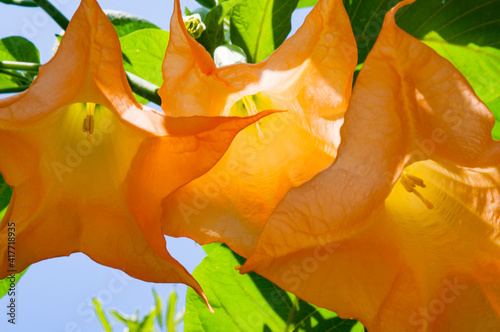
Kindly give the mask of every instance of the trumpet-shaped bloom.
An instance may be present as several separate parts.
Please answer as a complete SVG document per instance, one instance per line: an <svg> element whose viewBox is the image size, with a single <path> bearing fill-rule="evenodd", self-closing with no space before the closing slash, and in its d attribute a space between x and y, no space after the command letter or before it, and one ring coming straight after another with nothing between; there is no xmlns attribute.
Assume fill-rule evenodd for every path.
<svg viewBox="0 0 500 332"><path fill-rule="evenodd" d="M357 318L371 331L500 331L500 143L492 140L493 115L478 98L465 78L446 60L422 43L397 27L394 18L396 10L412 0L402 2L387 14L382 30L357 79L341 133L342 141L334 164L305 184L291 190L280 203L267 222L254 252L240 269L242 273L255 271L309 302L336 311L340 316Z"/></svg>
<svg viewBox="0 0 500 332"><path fill-rule="evenodd" d="M119 41L112 25L94 0L83 0L72 20L54 58L40 69L39 75L27 91L0 101L0 170L8 184L14 187L13 198L0 227L1 279L14 270L21 271L29 265L44 259L83 252L98 263L123 270L133 277L156 282L181 282L191 286L201 294L200 286L181 265L168 254L161 224L161 200L172 191L209 170L221 157L233 138L241 129L260 118L264 113L252 118L172 118L140 105L135 101L125 75ZM9 261L6 253L15 251L15 260Z"/></svg>
<svg viewBox="0 0 500 332"><path fill-rule="evenodd" d="M242 131L221 160L209 173L175 191L164 202L164 228L167 235L191 237L201 244L220 240L242 255L249 255L254 247L265 221L289 189L305 182L333 161L339 141L339 131L350 95L357 54L354 38L347 15L341 2L333 0L321 0L306 19L302 27L266 60L256 64L239 64L218 68L204 48L188 35L184 27L179 2L175 1L170 38L163 67L164 83L159 93L166 113L174 115L238 115L255 114L264 109L280 109L288 111L262 120Z"/></svg>

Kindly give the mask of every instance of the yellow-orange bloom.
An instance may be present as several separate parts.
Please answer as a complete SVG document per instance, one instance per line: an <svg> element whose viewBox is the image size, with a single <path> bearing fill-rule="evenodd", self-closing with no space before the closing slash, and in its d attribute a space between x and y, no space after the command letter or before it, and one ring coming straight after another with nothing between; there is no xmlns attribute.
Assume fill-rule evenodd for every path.
<svg viewBox="0 0 500 332"><path fill-rule="evenodd" d="M500 143L492 140L493 115L478 98L465 78L446 60L422 43L397 27L394 18L396 10L412 0L402 2L387 14L382 30L358 77L341 132L342 141L334 164L305 184L291 190L280 203L267 222L255 250L240 271L255 271L307 301L337 312L340 316L357 318L371 331L500 331Z"/></svg>
<svg viewBox="0 0 500 332"><path fill-rule="evenodd" d="M218 68L204 48L188 35L183 22L179 2L175 0L175 8L171 24L170 39L163 67L164 83L160 91L165 112L172 115L238 115L255 114L264 109L280 109L288 111L262 120L242 131L236 138L220 162L207 174L177 190L165 200L163 221L166 234L174 236L188 236L200 243L219 241L224 242L241 255L247 256L252 252L265 221L289 189L305 182L333 162L339 142L339 131L351 92L352 78L357 58L356 45L347 14L340 1L321 0L306 19L302 27L267 59L257 64L239 64Z"/></svg>
<svg viewBox="0 0 500 332"><path fill-rule="evenodd" d="M191 286L202 294L199 285L181 265L168 254L161 224L161 200L172 191L206 172L220 159L234 137L241 129L262 117L263 113L251 118L171 118L139 104L135 101L125 75L119 41L113 27L95 0L83 0L72 20L54 58L40 69L39 75L27 91L0 101L0 170L8 184L14 187L12 200L0 227L0 278L4 278L12 270L22 271L29 265L44 259L82 252L101 264L120 269L134 277L153 282L181 282ZM9 262L7 258L8 245L15 247L15 261ZM9 232L15 233L15 244L8 243Z"/></svg>

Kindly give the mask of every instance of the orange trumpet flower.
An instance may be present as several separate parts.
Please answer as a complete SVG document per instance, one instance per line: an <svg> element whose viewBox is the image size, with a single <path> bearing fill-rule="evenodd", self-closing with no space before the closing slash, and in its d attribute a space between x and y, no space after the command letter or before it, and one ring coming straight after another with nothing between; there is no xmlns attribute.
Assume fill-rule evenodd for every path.
<svg viewBox="0 0 500 332"><path fill-rule="evenodd" d="M146 281L159 282L181 282L193 287L200 295L204 296L199 285L192 277L167 251L161 223L161 200L171 192L208 171L222 156L237 133L269 112L264 112L249 118L206 118L202 117L172 118L159 113L136 102L126 79L118 37L113 27L95 0L83 0L72 20L56 54L50 62L40 68L39 75L27 91L0 101L0 170L8 184L14 187L12 200L0 226L0 279L14 271L20 272L30 265L44 259L83 252L98 263L120 269L132 276ZM8 252L15 251L15 257L8 259Z"/></svg>
<svg viewBox="0 0 500 332"><path fill-rule="evenodd" d="M283 288L316 305L335 311L341 316L359 319L371 331L500 331L500 142L492 141L493 115L475 94L468 82L450 63L424 44L397 27L394 16L399 7L414 2L410 0L399 4L387 14L382 30L357 79L341 132L342 139L336 160L330 167L300 187L290 190L266 223L255 250L240 270L243 274L254 270Z"/></svg>
<svg viewBox="0 0 500 332"><path fill-rule="evenodd" d="M288 111L262 120L240 132L218 164L206 174L177 190L164 201L163 225L167 235L190 237L202 244L217 241L224 242L241 255L248 256L254 248L265 222L279 202L290 188L302 184L330 164L334 159L339 142L339 131L351 92L353 74L357 58L357 50L349 19L340 1L321 0L306 19L302 27L267 59L257 64L238 64L217 68L208 52L189 35L185 28L178 0L176 0L171 25L170 39L163 67L164 83L159 92L165 112L171 115L238 115L257 114L264 109L280 109Z"/></svg>

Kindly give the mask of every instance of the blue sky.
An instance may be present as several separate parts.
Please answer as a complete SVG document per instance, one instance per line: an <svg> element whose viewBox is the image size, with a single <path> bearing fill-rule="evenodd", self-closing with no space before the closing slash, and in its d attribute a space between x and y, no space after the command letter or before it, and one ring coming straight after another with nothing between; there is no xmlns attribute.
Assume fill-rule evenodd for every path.
<svg viewBox="0 0 500 332"><path fill-rule="evenodd" d="M120 271L97 264L85 255L78 253L71 256L46 260L32 265L17 286L17 314L15 326L7 322L6 308L8 297L0 298L0 331L56 331L71 332L98 331L103 330L95 315L91 301L95 297L99 297L105 311L112 309L128 314L132 314L139 310L141 316L149 312L154 303L152 292L153 287L162 299L166 299L172 290L176 290L179 297L178 310L185 306L186 286L179 284L153 284L132 278ZM62 30L41 9L13 6L0 3L0 38L16 35L26 37L40 49L41 63L47 62L51 56L51 49L56 37L53 37ZM145 0L139 1L97 0L102 8L123 11L149 20L164 30L169 30L169 23L173 8L173 0ZM177 239L167 238L168 251L191 272L201 261L205 255L201 247L189 239ZM73 15L81 1L75 0L52 0L51 2L69 18ZM309 10L301 9L295 12L292 21L292 33L300 26ZM193 0L181 0L181 5L193 10L200 6ZM122 331L124 326L117 323L115 331ZM111 322L115 322L114 318L109 317Z"/></svg>

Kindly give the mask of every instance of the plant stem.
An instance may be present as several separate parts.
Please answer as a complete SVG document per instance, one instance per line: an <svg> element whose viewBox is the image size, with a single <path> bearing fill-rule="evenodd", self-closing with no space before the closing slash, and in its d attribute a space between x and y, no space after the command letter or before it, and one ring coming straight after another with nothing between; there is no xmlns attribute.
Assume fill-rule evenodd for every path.
<svg viewBox="0 0 500 332"><path fill-rule="evenodd" d="M15 93L24 91L30 87L28 86L18 86L18 87L0 88L0 94L9 93Z"/></svg>
<svg viewBox="0 0 500 332"><path fill-rule="evenodd" d="M69 23L69 20L55 7L48 1L46 0L33 0L36 4L44 10L48 15L52 17L57 24L63 29L66 30L67 27Z"/></svg>
<svg viewBox="0 0 500 332"><path fill-rule="evenodd" d="M18 78L18 79L23 80L27 83L30 83L28 78L15 71L6 69L0 68L0 73L3 74Z"/></svg>
<svg viewBox="0 0 500 332"><path fill-rule="evenodd" d="M159 87L152 83L141 78L140 77L126 71L126 75L133 92L141 96L158 105L161 105L161 99L158 94Z"/></svg>
<svg viewBox="0 0 500 332"><path fill-rule="evenodd" d="M0 61L0 68L5 69L19 70L28 71L32 71L37 72L39 67L40 67L40 64L36 63L26 62L6 61Z"/></svg>
<svg viewBox="0 0 500 332"><path fill-rule="evenodd" d="M159 87L150 82L143 79L131 73L126 72L127 78L133 92L141 96L158 105L161 105L161 100L157 93ZM0 70L3 69L30 71L38 71L38 69L41 65L37 63L22 62L8 61L0 61ZM17 91L7 91L10 92L20 92L16 90ZM11 74L15 77L17 75Z"/></svg>

